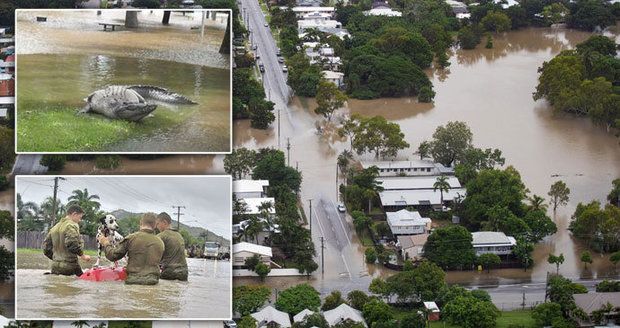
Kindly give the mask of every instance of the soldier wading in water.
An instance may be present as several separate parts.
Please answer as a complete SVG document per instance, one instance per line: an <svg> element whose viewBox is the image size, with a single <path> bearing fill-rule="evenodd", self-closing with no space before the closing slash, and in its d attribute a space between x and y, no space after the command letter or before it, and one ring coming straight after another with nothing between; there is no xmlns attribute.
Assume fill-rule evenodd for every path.
<svg viewBox="0 0 620 328"><path fill-rule="evenodd" d="M102 236L98 239L99 243L104 246L105 254L106 258L111 261L117 261L121 259L127 254L128 260L126 267L127 275L126 284L154 285L158 283L160 276L160 270L159 266L164 250L164 244L161 239L154 234L157 219L154 213L144 213L140 221L140 230L127 236L116 246L112 246L107 238Z"/></svg>
<svg viewBox="0 0 620 328"><path fill-rule="evenodd" d="M50 229L43 243L44 255L53 261L51 269L51 274L68 275L76 275L80 276L83 272L78 262L78 257L85 261L90 261L90 256L83 253L83 241L80 235L79 224L84 213L83 209L77 205L71 205L67 211L67 216L62 219Z"/></svg>
<svg viewBox="0 0 620 328"><path fill-rule="evenodd" d="M188 270L185 253L185 244L182 235L178 232L171 229L171 225L172 219L167 213L163 212L157 216L157 228L160 232L157 236L164 242L165 248L163 256L160 264L162 272L161 273L161 279L187 281L188 279Z"/></svg>

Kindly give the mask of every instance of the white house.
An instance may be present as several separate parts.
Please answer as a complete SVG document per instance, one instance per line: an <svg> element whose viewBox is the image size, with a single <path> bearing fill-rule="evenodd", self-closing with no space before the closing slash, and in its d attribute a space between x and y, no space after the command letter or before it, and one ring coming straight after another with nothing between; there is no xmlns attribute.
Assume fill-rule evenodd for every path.
<svg viewBox="0 0 620 328"><path fill-rule="evenodd" d="M301 18L304 20L312 19L323 20L328 20L332 18L332 14L327 13L315 12L311 12L309 13L303 14Z"/></svg>
<svg viewBox="0 0 620 328"><path fill-rule="evenodd" d="M429 234L425 232L424 234L412 235L401 235L397 236L397 247L399 247L402 252L402 256L406 259L417 260L421 260L423 256L423 248L427 241Z"/></svg>
<svg viewBox="0 0 620 328"><path fill-rule="evenodd" d="M309 316L313 314L314 314L314 312L308 309L304 309L293 317L293 322L295 323L302 322Z"/></svg>
<svg viewBox="0 0 620 328"><path fill-rule="evenodd" d="M262 198L243 198L238 201L245 203L247 211L246 214L252 215L256 215L261 213L260 207L269 203L272 206L268 209L268 213L275 216L275 198L271 197L264 197Z"/></svg>
<svg viewBox="0 0 620 328"><path fill-rule="evenodd" d="M291 327L291 324L289 316L287 313L280 311L276 309L271 306L267 306L260 311L250 315L258 322L258 327L262 327L267 325L271 323L274 323L278 325L283 328Z"/></svg>
<svg viewBox="0 0 620 328"><path fill-rule="evenodd" d="M324 317L330 326L334 326L344 321L349 320L355 322L362 323L366 328L367 326L360 311L353 308L348 305L343 303L337 307L331 310L323 312Z"/></svg>
<svg viewBox="0 0 620 328"><path fill-rule="evenodd" d="M303 17L303 15L304 15L315 12L332 15L332 17L335 12L335 7L314 7L300 6L296 6L298 7L293 7L292 10L296 15L299 18ZM286 7L281 7L282 10L286 10L288 8Z"/></svg>
<svg viewBox="0 0 620 328"><path fill-rule="evenodd" d="M503 232L483 231L472 233L472 244L477 256L484 254L490 253L498 255L507 255L511 254L513 249L516 245L516 241L514 237L506 236Z"/></svg>
<svg viewBox="0 0 620 328"><path fill-rule="evenodd" d="M237 199L248 198L261 198L266 197L267 191L269 184L269 180L235 180L232 185L234 193Z"/></svg>
<svg viewBox="0 0 620 328"><path fill-rule="evenodd" d="M328 20L322 19L306 19L302 20L298 20L298 29L302 32L308 29L317 28L342 28L342 24L338 21L329 19Z"/></svg>
<svg viewBox="0 0 620 328"><path fill-rule="evenodd" d="M335 84L339 88L344 85L344 73L326 70L321 72L324 79Z"/></svg>
<svg viewBox="0 0 620 328"><path fill-rule="evenodd" d="M456 177L450 176L446 176L446 181L450 187L447 191L434 190L434 185L439 176L415 176L409 177L381 177L376 180L381 183L384 190L379 193L383 208L387 211L397 211L409 207L426 207L441 208L444 204L453 202L457 199L463 199L466 194L466 189L461 187L460 183Z"/></svg>
<svg viewBox="0 0 620 328"><path fill-rule="evenodd" d="M394 212L386 212L387 221L393 235L405 235L422 234L428 232L431 227L431 218L422 218L417 211L409 211L404 209Z"/></svg>
<svg viewBox="0 0 620 328"><path fill-rule="evenodd" d="M443 165L429 160L411 159L413 160L395 161L366 161L361 163L363 168L366 169L372 166L376 166L379 170L379 176L383 177L386 176L425 176L448 175L454 175L454 169L450 167L446 167Z"/></svg>
<svg viewBox="0 0 620 328"><path fill-rule="evenodd" d="M269 265L271 261L272 253L271 247L263 246L251 243L246 242L242 242L233 245L233 266L241 267L245 265L245 260L255 255L259 255L262 263Z"/></svg>

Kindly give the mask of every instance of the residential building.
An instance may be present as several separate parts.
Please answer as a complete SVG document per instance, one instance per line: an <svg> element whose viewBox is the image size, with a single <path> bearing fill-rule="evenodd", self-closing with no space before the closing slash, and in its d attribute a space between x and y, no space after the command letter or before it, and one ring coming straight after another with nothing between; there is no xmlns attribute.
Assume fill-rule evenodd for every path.
<svg viewBox="0 0 620 328"><path fill-rule="evenodd" d="M451 7L454 14L456 15L460 13L468 13L467 5L464 3L459 1L449 0L445 0L446 3Z"/></svg>
<svg viewBox="0 0 620 328"><path fill-rule="evenodd" d="M395 212L386 212L387 221L392 233L394 236L401 235L407 235L422 234L426 233L431 229L431 218L422 218L418 211L411 211L404 209Z"/></svg>
<svg viewBox="0 0 620 328"><path fill-rule="evenodd" d="M425 176L448 175L454 175L454 169L450 167L446 167L440 163L436 163L430 160L411 159L413 160L399 161L369 161L361 163L363 168L366 169L372 166L376 166L379 170L379 176L383 177L392 176Z"/></svg>
<svg viewBox="0 0 620 328"><path fill-rule="evenodd" d="M304 20L316 19L317 20L329 20L331 19L333 15L328 13L316 12L309 12L311 13L306 13L302 15L301 19Z"/></svg>
<svg viewBox="0 0 620 328"><path fill-rule="evenodd" d="M293 317L293 322L295 323L302 322L309 316L313 314L314 314L314 312L308 309L304 309Z"/></svg>
<svg viewBox="0 0 620 328"><path fill-rule="evenodd" d="M514 237L510 236L506 236L503 232L483 231L472 233L472 245L477 256L489 253L499 255L508 255L512 253L513 249L516 245L516 241Z"/></svg>
<svg viewBox="0 0 620 328"><path fill-rule="evenodd" d="M326 71L322 71L323 78L330 82L334 83L336 86L340 88L344 86L344 73L332 71L324 70Z"/></svg>
<svg viewBox="0 0 620 328"><path fill-rule="evenodd" d="M275 198L271 197L264 197L260 198L243 198L238 200L245 204L247 210L245 214L252 215L257 215L261 213L260 207L268 204L272 206L267 211L270 215L275 216Z"/></svg>
<svg viewBox="0 0 620 328"><path fill-rule="evenodd" d="M620 311L618 310L620 307L620 292L591 292L584 294L573 294L575 305L586 313L590 318L594 312L600 310L608 304L611 304L611 311L604 314L605 320L610 324L614 321L616 324L620 324ZM591 320L586 320L578 319L578 327L595 327ZM602 327L615 327L610 325L600 325Z"/></svg>
<svg viewBox="0 0 620 328"><path fill-rule="evenodd" d="M342 23L338 22L339 21L328 19L330 20L318 19L306 19L302 20L298 20L298 27L299 31L303 33L306 29L333 28L342 28Z"/></svg>
<svg viewBox="0 0 620 328"><path fill-rule="evenodd" d="M324 317L330 326L334 326L347 320L350 320L354 322L360 323L367 327L367 326L360 311L353 308L348 305L343 303L337 307L331 310L323 312Z"/></svg>
<svg viewBox="0 0 620 328"><path fill-rule="evenodd" d="M250 198L262 198L267 196L267 189L269 186L269 180L235 180L232 185L234 194L237 199Z"/></svg>
<svg viewBox="0 0 620 328"><path fill-rule="evenodd" d="M256 321L259 327L263 327L272 324L278 325L283 328L291 327L291 324L289 316L286 312L283 312L276 309L269 305L258 312L250 314Z"/></svg>
<svg viewBox="0 0 620 328"><path fill-rule="evenodd" d="M423 255L423 249L428 239L429 235L427 232L423 234L413 235L401 235L397 236L397 247L401 250L401 254L405 259L409 259L413 261L418 261L422 259Z"/></svg>
<svg viewBox="0 0 620 328"><path fill-rule="evenodd" d="M304 14L305 15L309 13L313 13L316 12L326 14L333 16L335 12L335 7L331 7L309 6L297 6L292 8L292 11L296 14L297 18L302 18ZM279 7L283 10L285 10L288 8L286 7Z"/></svg>
<svg viewBox="0 0 620 328"><path fill-rule="evenodd" d="M260 258L261 262L265 264L270 265L272 256L273 256L271 247L263 246L251 243L245 242L241 242L233 245L233 266L237 267L241 267L245 266L245 260L257 254Z"/></svg>
<svg viewBox="0 0 620 328"><path fill-rule="evenodd" d="M369 10L364 12L365 15L382 16L397 17L401 17L402 13L398 11L392 10L388 2L386 1L377 1L372 4L372 9Z"/></svg>
<svg viewBox="0 0 620 328"><path fill-rule="evenodd" d="M384 190L379 193L382 206L385 211L396 211L410 207L418 209L426 209L430 208L439 210L443 209L444 204L448 204L464 198L466 194L466 189L461 187L460 183L456 177L448 176L446 181L451 187L446 191L435 190L434 185L439 176L415 176L411 177L381 177L376 180L381 183Z"/></svg>

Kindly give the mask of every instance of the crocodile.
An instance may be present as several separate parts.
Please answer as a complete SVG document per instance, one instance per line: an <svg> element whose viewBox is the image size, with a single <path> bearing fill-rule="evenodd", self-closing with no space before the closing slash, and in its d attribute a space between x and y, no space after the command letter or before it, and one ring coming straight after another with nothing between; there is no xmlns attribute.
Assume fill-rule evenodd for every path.
<svg viewBox="0 0 620 328"><path fill-rule="evenodd" d="M147 101L153 101L174 104L195 104L197 103L184 96L170 91L164 88L154 86L136 85L131 86L111 85L93 92L84 100L86 104L77 114L82 114L92 112L100 114L112 119L123 119L136 122L141 120L152 112L157 108L157 104Z"/></svg>

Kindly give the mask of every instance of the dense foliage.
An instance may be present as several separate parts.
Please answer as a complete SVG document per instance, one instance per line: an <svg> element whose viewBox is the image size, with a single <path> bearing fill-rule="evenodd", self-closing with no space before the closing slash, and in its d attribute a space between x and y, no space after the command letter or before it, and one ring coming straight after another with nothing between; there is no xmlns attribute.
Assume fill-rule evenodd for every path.
<svg viewBox="0 0 620 328"><path fill-rule="evenodd" d="M251 120L252 127L260 129L267 129L271 123L276 119L273 113L274 103L266 100L265 92L262 86L257 80L253 78L251 69L247 68L238 68L233 71L233 117L238 119L247 118Z"/></svg>
<svg viewBox="0 0 620 328"><path fill-rule="evenodd" d="M539 81L534 94L534 99L545 99L553 106L554 110L589 116L592 121L605 126L608 130L620 124L620 92L617 87L620 83L620 59L615 57L617 45L613 40L601 35L595 35L577 46L576 50L563 51L551 60L544 63L540 69Z"/></svg>
<svg viewBox="0 0 620 328"><path fill-rule="evenodd" d="M296 286L288 288L280 293L276 302L275 305L278 310L294 315L305 309L308 309L315 312L319 309L321 302L319 294L314 288L307 284L301 284Z"/></svg>
<svg viewBox="0 0 620 328"><path fill-rule="evenodd" d="M606 253L620 250L620 241L617 237L620 233L620 208L609 204L603 207L598 201L593 201L588 204L578 204L569 227L573 235L577 238L586 242L588 246L597 251Z"/></svg>
<svg viewBox="0 0 620 328"><path fill-rule="evenodd" d="M239 313L243 316L253 313L259 310L268 299L271 293L268 287L261 286L237 286L233 288L233 311Z"/></svg>

